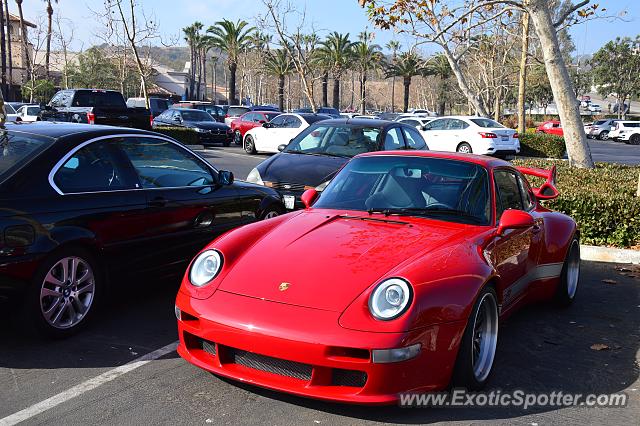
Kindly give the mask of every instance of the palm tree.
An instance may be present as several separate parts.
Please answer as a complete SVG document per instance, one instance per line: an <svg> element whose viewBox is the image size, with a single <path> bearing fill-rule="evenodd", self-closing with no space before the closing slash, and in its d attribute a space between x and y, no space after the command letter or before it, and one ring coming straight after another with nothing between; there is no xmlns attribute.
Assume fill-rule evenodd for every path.
<svg viewBox="0 0 640 426"><path fill-rule="evenodd" d="M392 51L392 64L396 61L398 51L400 50L401 46L399 42L395 40L391 40L384 46L388 49ZM391 105L391 112L395 112L395 76L396 75L392 76Z"/></svg>
<svg viewBox="0 0 640 426"><path fill-rule="evenodd" d="M183 28L184 38L188 44L190 49L190 78L188 99L195 99L194 96L196 75L197 47L200 37L200 32L203 28L203 24L197 21L188 27Z"/></svg>
<svg viewBox="0 0 640 426"><path fill-rule="evenodd" d="M250 38L251 39L250 44L252 45L257 61L257 65L255 69L254 79L255 87L255 96L254 103L258 104L262 104L262 75L260 71L264 68L265 53L269 53L269 46L272 41L272 36L259 31L255 31Z"/></svg>
<svg viewBox="0 0 640 426"><path fill-rule="evenodd" d="M441 116L445 114L445 110L447 94L450 90L450 86L448 80L453 74L453 72L444 54L437 54L429 59L425 64L424 75L440 77L440 80L438 98L438 109L437 113Z"/></svg>
<svg viewBox="0 0 640 426"><path fill-rule="evenodd" d="M286 50L287 49L278 49L267 52L265 58L265 69L267 73L278 78L278 102L280 110L284 112L284 95L285 77L291 73L293 66L292 60Z"/></svg>
<svg viewBox="0 0 640 426"><path fill-rule="evenodd" d="M20 24L21 36L25 52L26 63L27 79L31 80L31 71L32 73L31 64L31 59L29 55L28 42L26 35L26 28L24 23L24 19L22 6L23 0L15 0L18 8Z"/></svg>
<svg viewBox="0 0 640 426"><path fill-rule="evenodd" d="M404 90L404 96L403 111L408 112L410 86L412 81L412 77L422 74L424 69L423 61L418 54L412 51L400 53L395 62L387 65L386 73L387 77L397 76L403 78Z"/></svg>
<svg viewBox="0 0 640 426"><path fill-rule="evenodd" d="M348 67L353 56L353 49L354 43L349 40L349 33L345 34L341 34L337 32L332 32L322 44L320 50L331 70L334 79L333 92L333 107L338 110L340 106L340 80L344 72Z"/></svg>
<svg viewBox="0 0 640 426"><path fill-rule="evenodd" d="M47 4L46 10L48 19L48 23L46 43L45 65L46 79L49 79L50 67L50 52L51 48L52 28L52 21L53 9L51 0L44 0ZM58 0L54 0L54 3L58 4Z"/></svg>
<svg viewBox="0 0 640 426"><path fill-rule="evenodd" d="M353 48L354 60L355 68L360 72L360 88L361 106L360 108L361 114L365 114L366 104L366 84L368 72L378 69L380 66L382 57L380 45L375 44L371 44L373 37L371 33L364 31L359 36L360 41L356 43Z"/></svg>
<svg viewBox="0 0 640 426"><path fill-rule="evenodd" d="M249 23L243 20L239 20L235 23L226 19L215 23L215 25L209 27L207 33L211 33L211 39L212 45L218 48L227 55L227 62L230 73L229 84L229 104L238 102L236 99L236 72L240 55L249 45L251 34L255 31L255 27L248 27Z"/></svg>
<svg viewBox="0 0 640 426"><path fill-rule="evenodd" d="M7 91L8 93L7 100L13 100L13 69L12 48L11 33L8 29L10 25L10 17L8 4L10 0L4 0L4 6L7 29L6 37L7 53L8 77L8 87Z"/></svg>

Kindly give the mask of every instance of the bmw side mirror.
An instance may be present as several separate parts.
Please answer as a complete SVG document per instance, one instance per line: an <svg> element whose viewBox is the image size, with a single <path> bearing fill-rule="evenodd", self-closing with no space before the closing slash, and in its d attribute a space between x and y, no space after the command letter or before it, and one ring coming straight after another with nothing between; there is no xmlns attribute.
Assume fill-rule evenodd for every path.
<svg viewBox="0 0 640 426"><path fill-rule="evenodd" d="M510 209L505 211L504 211L500 219L497 231L498 235L503 235L506 230L513 229L524 229L535 226L534 218L528 213L521 210Z"/></svg>
<svg viewBox="0 0 640 426"><path fill-rule="evenodd" d="M229 185L233 184L234 180L234 176L232 172L224 170L220 170L218 173L219 179L219 183L222 185Z"/></svg>
<svg viewBox="0 0 640 426"><path fill-rule="evenodd" d="M277 147L277 148L279 152L285 151L284 150L287 146L287 144L282 144Z"/></svg>
<svg viewBox="0 0 640 426"><path fill-rule="evenodd" d="M318 196L318 192L314 189L308 189L302 194L301 199L302 202L306 209L310 208L313 203L314 203Z"/></svg>

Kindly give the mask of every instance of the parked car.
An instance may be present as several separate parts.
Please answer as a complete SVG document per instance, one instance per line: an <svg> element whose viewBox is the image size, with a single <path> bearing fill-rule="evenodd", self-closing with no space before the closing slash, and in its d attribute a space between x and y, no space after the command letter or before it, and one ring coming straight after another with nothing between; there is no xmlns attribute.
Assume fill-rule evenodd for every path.
<svg viewBox="0 0 640 426"><path fill-rule="evenodd" d="M580 258L579 234L575 221L566 215L548 210L539 201L557 197L554 171L523 169L490 157L419 151L363 154L351 160L318 197L317 190L309 189L303 195L305 210L235 230L212 242L195 257L185 275L176 302L180 356L193 365L226 378L300 396L349 403L372 404L397 404L401 394L462 388L477 392L488 383L495 363L502 320L528 303L546 301L570 306L579 290ZM523 174L533 174L547 180L540 188L531 188Z"/></svg>
<svg viewBox="0 0 640 426"><path fill-rule="evenodd" d="M57 92L41 112L40 116L43 121L50 121L107 125L146 129L150 129L153 117L147 108L128 107L121 93L112 90L90 89L66 89Z"/></svg>
<svg viewBox="0 0 640 426"><path fill-rule="evenodd" d="M585 125L585 132L589 138L595 138L601 140L605 140L609 139L609 132L614 129L615 123L622 120L612 119L603 119L601 120L597 120L591 124Z"/></svg>
<svg viewBox="0 0 640 426"><path fill-rule="evenodd" d="M151 113L154 118L163 112L171 107L171 103L168 99L156 97L149 97L149 101L150 109ZM131 108L146 108L145 98L141 97L135 98L128 98L126 102L127 106Z"/></svg>
<svg viewBox="0 0 640 426"><path fill-rule="evenodd" d="M436 116L437 114L427 109L412 109L414 110L410 110L410 113L418 115L432 116Z"/></svg>
<svg viewBox="0 0 640 426"><path fill-rule="evenodd" d="M226 109L222 106L213 104L209 102L199 101L184 101L182 102L176 103L171 107L176 108L180 108L197 109L209 113L216 121L221 123L225 123Z"/></svg>
<svg viewBox="0 0 640 426"><path fill-rule="evenodd" d="M403 117L396 120L396 121L407 124L413 126L420 131L423 131L424 126L435 119L434 117L429 117L416 116L412 117Z"/></svg>
<svg viewBox="0 0 640 426"><path fill-rule="evenodd" d="M601 113L602 111L602 109L600 105L599 104L589 103L588 107L587 105L587 110L593 113Z"/></svg>
<svg viewBox="0 0 640 426"><path fill-rule="evenodd" d="M516 131L505 127L496 121L486 118L475 116L449 116L435 119L423 126L423 135L431 150L492 155L502 157L519 153L520 149L519 137Z"/></svg>
<svg viewBox="0 0 640 426"><path fill-rule="evenodd" d="M280 112L274 111L266 111L254 110L244 114L237 119L231 122L231 129L234 135L234 141L236 145L242 145L246 132L254 128L259 127L281 114Z"/></svg>
<svg viewBox="0 0 640 426"><path fill-rule="evenodd" d="M328 116L319 114L303 113L285 113L277 116L270 121L261 125L262 126L252 128L245 133L243 145L245 151L249 154L255 154L259 152L268 153L277 153L280 145L286 144L296 136L304 129L315 122L331 118Z"/></svg>
<svg viewBox="0 0 640 426"><path fill-rule="evenodd" d="M37 104L25 104L18 109L16 113L16 122L30 122L39 121L40 119L39 115L41 110L40 106Z"/></svg>
<svg viewBox="0 0 640 426"><path fill-rule="evenodd" d="M211 238L237 226L282 213L284 209L277 193L267 187L234 181L232 172L218 170L183 145L170 138L150 132L112 127L39 122L26 125L7 125L7 130L0 131L0 144L4 153L0 160L0 228L4 236L0 241L0 294L25 304L20 310L26 321L33 322L38 329L51 336L66 336L79 330L105 300L105 291L136 270L144 279L151 272L165 273L180 270Z"/></svg>
<svg viewBox="0 0 640 426"><path fill-rule="evenodd" d="M614 128L609 132L609 139L616 141L623 141L629 143L632 136L633 135L637 134L640 129L640 121L617 121ZM638 139L634 137L634 142ZM637 143L632 143L635 145Z"/></svg>
<svg viewBox="0 0 640 426"><path fill-rule="evenodd" d="M168 109L153 120L153 129L164 127L178 127L190 129L197 133L198 137L198 142L203 145L221 144L226 147L230 146L233 139L233 134L230 127L222 123L215 121L211 115L204 111L195 109L177 108Z"/></svg>
<svg viewBox="0 0 640 426"><path fill-rule="evenodd" d="M536 133L542 133L554 135L559 136L563 136L563 131L561 122L557 120L549 120L539 125L536 129Z"/></svg>
<svg viewBox="0 0 640 426"><path fill-rule="evenodd" d="M401 123L382 120L360 119L332 119L318 122L308 127L289 142L283 141L278 148L281 152L265 160L250 172L246 181L260 184L277 189L283 197L285 207L290 210L303 208L301 197L304 190L311 188L321 191L326 187L337 171L355 155L371 151L420 150L430 149L423 138L415 128Z"/></svg>
<svg viewBox="0 0 640 426"><path fill-rule="evenodd" d="M251 111L251 107L245 106L233 105L229 106L225 114L224 123L229 126L231 126L231 123L245 113Z"/></svg>
<svg viewBox="0 0 640 426"><path fill-rule="evenodd" d="M316 113L319 114L326 115L332 118L341 118L341 113L337 109L329 107L318 107ZM312 114L313 110L310 108L300 108L293 111L294 113L303 114Z"/></svg>

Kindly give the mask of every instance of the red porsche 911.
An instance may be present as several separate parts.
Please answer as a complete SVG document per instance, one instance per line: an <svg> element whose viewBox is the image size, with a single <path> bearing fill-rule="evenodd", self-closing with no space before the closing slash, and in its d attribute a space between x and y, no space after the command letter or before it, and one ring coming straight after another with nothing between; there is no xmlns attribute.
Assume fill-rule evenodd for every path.
<svg viewBox="0 0 640 426"><path fill-rule="evenodd" d="M450 153L397 151L364 154L354 158L341 170L320 195L312 189L302 195L306 209L233 230L212 242L193 260L182 283L176 302L180 343L177 351L188 362L218 375L275 390L326 400L368 404L394 404L401 393L443 390L451 384L476 391L486 385L494 364L500 321L528 302L553 299L561 305L571 304L576 294L580 270L579 233L573 218L546 209L539 201L556 197L555 170L517 168L504 161L488 157ZM540 186L532 188L524 175L534 175L547 180Z"/></svg>

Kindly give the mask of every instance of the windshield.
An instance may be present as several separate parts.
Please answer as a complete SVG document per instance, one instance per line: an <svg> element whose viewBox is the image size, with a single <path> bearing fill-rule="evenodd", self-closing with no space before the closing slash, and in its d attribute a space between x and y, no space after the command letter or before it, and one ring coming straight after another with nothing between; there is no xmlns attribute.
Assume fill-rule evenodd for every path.
<svg viewBox="0 0 640 426"><path fill-rule="evenodd" d="M0 183L2 183L17 170L47 148L53 143L53 139L21 134L15 134L2 130L0 133Z"/></svg>
<svg viewBox="0 0 640 426"><path fill-rule="evenodd" d="M503 128L504 126L497 122L493 120L485 118L475 118L469 120L473 122L473 123L480 127L487 128Z"/></svg>
<svg viewBox="0 0 640 426"><path fill-rule="evenodd" d="M602 125L606 123L608 121L606 120L598 120L594 122L593 125Z"/></svg>
<svg viewBox="0 0 640 426"><path fill-rule="evenodd" d="M286 148L284 152L314 155L323 155L343 157L351 157L366 152L377 151L380 144L379 137L382 129L374 127L361 127L342 125L325 125L319 124L306 129L295 138Z"/></svg>
<svg viewBox="0 0 640 426"><path fill-rule="evenodd" d="M96 107L119 108L126 108L126 104L121 94L117 92L109 91L94 91L82 90L76 92L72 105L74 107Z"/></svg>
<svg viewBox="0 0 640 426"><path fill-rule="evenodd" d="M489 188L487 173L483 167L462 161L434 158L395 156L359 157L348 163L336 176L322 193L314 208L323 208L367 211L372 214L399 215L429 217L443 220L482 225L488 225L490 216Z"/></svg>
<svg viewBox="0 0 640 426"><path fill-rule="evenodd" d="M16 112L14 108L9 104L5 103L5 109L7 114L16 114Z"/></svg>
<svg viewBox="0 0 640 426"><path fill-rule="evenodd" d="M184 121L202 122L215 121L212 116L208 113L203 111L197 110L188 110L186 111L182 111L181 114Z"/></svg>

